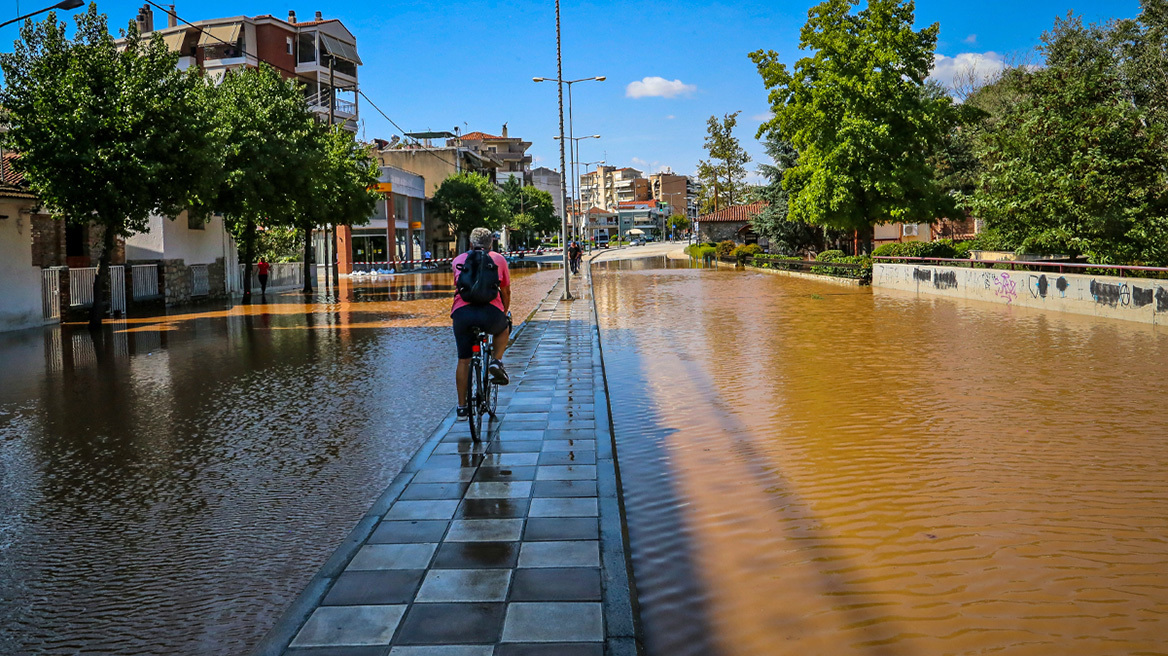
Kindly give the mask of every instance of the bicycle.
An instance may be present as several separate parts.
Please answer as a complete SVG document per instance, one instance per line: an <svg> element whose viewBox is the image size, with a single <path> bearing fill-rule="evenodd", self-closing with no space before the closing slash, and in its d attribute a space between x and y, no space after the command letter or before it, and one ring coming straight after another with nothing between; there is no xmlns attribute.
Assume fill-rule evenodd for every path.
<svg viewBox="0 0 1168 656"><path fill-rule="evenodd" d="M484 414L488 414L491 420L497 420L498 386L492 381L488 371L488 359L493 351L493 337L477 327L473 327L472 332L475 341L472 347L471 368L468 383L468 405L470 413L468 419L472 441L482 442L482 419ZM508 331L511 331L512 323L510 313L508 313Z"/></svg>

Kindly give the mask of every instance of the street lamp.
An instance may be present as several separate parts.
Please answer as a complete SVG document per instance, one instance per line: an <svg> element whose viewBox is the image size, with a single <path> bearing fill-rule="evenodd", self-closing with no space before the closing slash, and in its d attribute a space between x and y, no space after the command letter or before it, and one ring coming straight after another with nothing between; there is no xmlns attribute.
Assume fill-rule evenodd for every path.
<svg viewBox="0 0 1168 656"><path fill-rule="evenodd" d="M563 85L567 85L568 89L569 139L573 138L572 107L572 100L571 85L579 82L590 81L604 82L607 76L597 76L572 80L563 80L562 75L562 69L560 53L559 22L559 0L557 0L556 8L557 14L557 78L533 77L534 82L554 81L559 83L561 98L561 126L560 130L561 144L561 168L565 176L569 173L563 154L565 143L562 122L562 93ZM564 208L563 232L566 239L567 227L567 205L565 201ZM567 188L565 183L561 193L566 196ZM573 152L572 160L578 159ZM565 254L565 266L567 266L567 258ZM565 276L565 285L567 285L567 276ZM566 294L566 298L571 298L570 294Z"/></svg>
<svg viewBox="0 0 1168 656"><path fill-rule="evenodd" d="M76 9L84 5L84 0L63 0L53 5L13 19L0 23L0 28L29 18L36 15L56 9L67 10L71 10Z"/></svg>

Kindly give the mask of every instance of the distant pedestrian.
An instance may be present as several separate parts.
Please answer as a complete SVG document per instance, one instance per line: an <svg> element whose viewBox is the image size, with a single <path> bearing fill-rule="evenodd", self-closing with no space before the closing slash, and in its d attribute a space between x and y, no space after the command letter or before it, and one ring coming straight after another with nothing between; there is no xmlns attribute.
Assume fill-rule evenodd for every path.
<svg viewBox="0 0 1168 656"><path fill-rule="evenodd" d="M266 295L266 288L268 283L270 271L270 264L266 262L262 257L257 264L258 279L261 287L261 295Z"/></svg>
<svg viewBox="0 0 1168 656"><path fill-rule="evenodd" d="M432 259L432 254L430 250L426 250L424 253L424 260L428 260Z"/></svg>
<svg viewBox="0 0 1168 656"><path fill-rule="evenodd" d="M569 261L572 275L578 273L582 254L582 250L578 242L573 241L569 249Z"/></svg>

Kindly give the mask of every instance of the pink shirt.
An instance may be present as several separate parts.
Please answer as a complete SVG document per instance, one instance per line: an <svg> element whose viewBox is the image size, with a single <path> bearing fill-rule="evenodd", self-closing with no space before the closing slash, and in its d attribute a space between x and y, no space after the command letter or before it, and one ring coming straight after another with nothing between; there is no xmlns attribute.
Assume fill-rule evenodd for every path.
<svg viewBox="0 0 1168 656"><path fill-rule="evenodd" d="M493 251L489 253L499 270L500 288L510 287L510 276L508 264L504 256L499 253ZM458 267L466 261L469 253L462 253L452 260L452 269L457 278L459 271ZM454 299L451 313L469 304L456 293ZM501 296L497 295L498 296L490 303L502 311L506 312L502 302Z"/></svg>

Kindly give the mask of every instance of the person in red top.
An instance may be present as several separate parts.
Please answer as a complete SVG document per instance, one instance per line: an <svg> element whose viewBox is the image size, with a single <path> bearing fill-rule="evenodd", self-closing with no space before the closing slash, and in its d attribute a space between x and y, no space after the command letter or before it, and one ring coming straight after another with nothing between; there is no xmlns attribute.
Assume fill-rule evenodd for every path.
<svg viewBox="0 0 1168 656"><path fill-rule="evenodd" d="M509 380L502 361L509 337L509 326L508 313L511 301L510 274L505 256L490 250L494 242L494 233L487 228L477 228L472 231L470 238L472 250L486 250L498 269L499 289L497 296L489 303L474 306L455 293L451 314L457 349L456 383L458 399L458 418L470 416L467 401L468 383L474 338L471 329L476 327L493 336L493 354L487 370L497 385L507 385ZM456 280L471 250L454 258L452 265Z"/></svg>
<svg viewBox="0 0 1168 656"><path fill-rule="evenodd" d="M265 295L270 273L270 264L261 258L257 265L257 270L258 278L261 288L261 295Z"/></svg>

